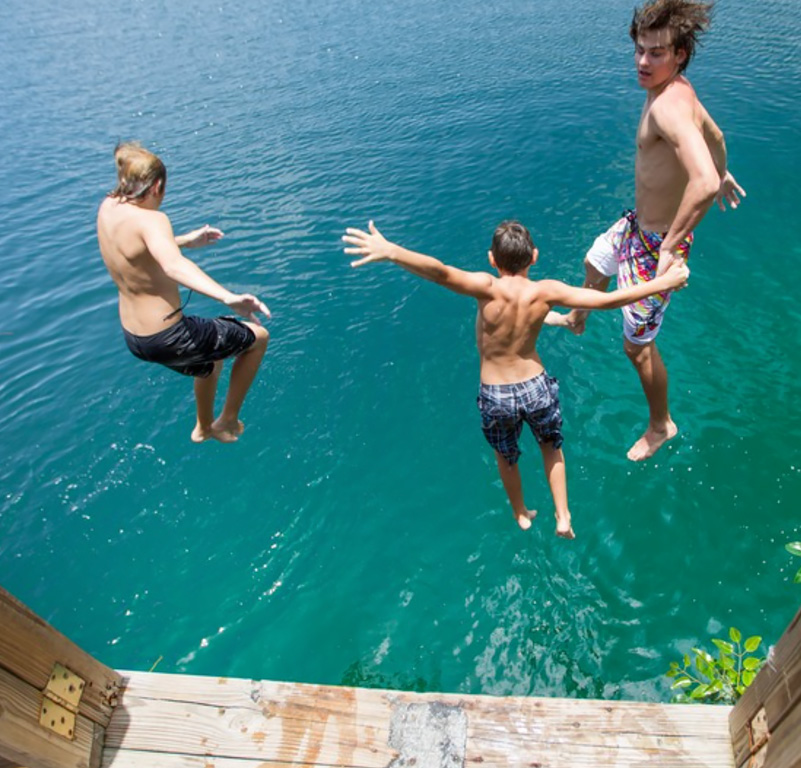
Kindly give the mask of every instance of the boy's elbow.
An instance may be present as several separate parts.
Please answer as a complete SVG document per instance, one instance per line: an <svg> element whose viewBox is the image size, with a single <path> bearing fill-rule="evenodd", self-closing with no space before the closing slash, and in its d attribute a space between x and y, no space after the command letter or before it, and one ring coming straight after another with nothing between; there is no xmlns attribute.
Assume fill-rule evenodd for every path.
<svg viewBox="0 0 801 768"><path fill-rule="evenodd" d="M713 172L708 172L697 182L698 193L698 197L704 205L708 205L713 202L720 188L720 179L717 174Z"/></svg>

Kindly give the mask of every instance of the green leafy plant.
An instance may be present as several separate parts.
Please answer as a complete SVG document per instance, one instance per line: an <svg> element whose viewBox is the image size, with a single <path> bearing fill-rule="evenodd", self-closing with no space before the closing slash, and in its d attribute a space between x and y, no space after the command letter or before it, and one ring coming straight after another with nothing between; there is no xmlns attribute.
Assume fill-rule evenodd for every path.
<svg viewBox="0 0 801 768"><path fill-rule="evenodd" d="M785 545L785 549L792 555L799 557L801 557L801 542L798 541L794 542L790 542ZM797 584L801 583L801 568L799 568L792 581Z"/></svg>
<svg viewBox="0 0 801 768"><path fill-rule="evenodd" d="M765 662L765 658L754 654L759 648L762 638L758 636L748 637L743 644L741 632L732 626L729 631L730 642L716 638L711 640L719 652L716 658L704 650L693 646L692 655L684 654L683 665L672 661L666 676L674 680L671 688L677 691L673 698L675 703L694 702L703 702L733 704L738 700Z"/></svg>

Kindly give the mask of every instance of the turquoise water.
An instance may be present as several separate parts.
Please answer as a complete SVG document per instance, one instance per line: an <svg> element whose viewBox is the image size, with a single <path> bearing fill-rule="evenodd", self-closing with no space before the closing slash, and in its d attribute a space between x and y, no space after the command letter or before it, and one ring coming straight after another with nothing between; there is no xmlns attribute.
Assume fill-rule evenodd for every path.
<svg viewBox="0 0 801 768"><path fill-rule="evenodd" d="M374 218L390 237L468 268L483 268L492 229L504 217L518 217L529 225L542 252L537 273L579 283L585 248L632 201L633 137L641 103L627 36L631 0L472 3L382 2L109 2L96 7L70 0L53 7L10 0L0 34L0 149L3 159L0 295L0 583L92 653L114 667L186 672L481 693L670 699L662 673L674 657L731 625L775 642L801 602L784 542L801 537L799 292L801 273L797 180L801 171L801 9L796 0L720 0L713 30L689 71L697 90L727 135L732 169L749 196L737 213L712 211L698 230L690 289L677 296L660 344L671 374L672 409L682 434L651 463L633 466L624 453L643 428L645 407L636 377L621 351L619 314L595 315L585 337L544 332L541 355L561 383L575 543L556 540L538 454L528 435L522 465L528 500L542 512L531 533L517 531L477 422L472 303L384 265L352 272L341 252L341 229ZM179 232L209 222L228 233L221 243L193 254L221 283L259 294L273 310L271 347L244 413L248 431L238 445L191 444L192 398L189 381L130 357L119 334L114 291L96 250L95 208L114 181L111 151L117 139L137 138L163 156L170 172L166 209ZM214 303L194 296L191 310L211 315Z"/></svg>

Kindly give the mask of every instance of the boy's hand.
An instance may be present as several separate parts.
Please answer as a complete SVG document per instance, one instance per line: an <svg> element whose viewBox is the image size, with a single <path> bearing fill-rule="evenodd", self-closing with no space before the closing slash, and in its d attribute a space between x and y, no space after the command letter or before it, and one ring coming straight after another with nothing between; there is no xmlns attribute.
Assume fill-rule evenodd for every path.
<svg viewBox="0 0 801 768"><path fill-rule="evenodd" d="M342 240L354 246L343 249L346 254L360 255L364 257L351 262L351 267L358 267L368 263L382 261L390 259L395 245L385 239L375 226L372 220L369 220L369 233L355 228L347 228Z"/></svg>
<svg viewBox="0 0 801 768"><path fill-rule="evenodd" d="M730 206L733 210L737 208L741 201L741 198L747 197L745 191L736 181L732 174L727 171L721 182L719 190L715 198L720 210L725 211L725 202L728 202Z"/></svg>
<svg viewBox="0 0 801 768"><path fill-rule="evenodd" d="M200 228L174 238L179 247L188 248L193 248L205 246L221 239L225 235L222 231L207 224Z"/></svg>
<svg viewBox="0 0 801 768"><path fill-rule="evenodd" d="M266 305L256 297L250 294L235 294L225 301L225 305L247 319L256 324L261 325L260 321L254 313L259 312L263 313L266 317L270 317L270 312Z"/></svg>
<svg viewBox="0 0 801 768"><path fill-rule="evenodd" d="M667 283L666 290L679 290L687 286L690 271L685 262L681 259L677 259L670 264L662 278Z"/></svg>

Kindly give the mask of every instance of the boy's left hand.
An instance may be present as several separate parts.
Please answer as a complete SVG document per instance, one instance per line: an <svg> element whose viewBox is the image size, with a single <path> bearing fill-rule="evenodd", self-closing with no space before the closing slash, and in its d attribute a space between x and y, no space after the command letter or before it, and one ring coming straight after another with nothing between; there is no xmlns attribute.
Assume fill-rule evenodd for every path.
<svg viewBox="0 0 801 768"><path fill-rule="evenodd" d="M217 241L221 239L224 235L222 231L207 224L202 227L187 233L176 238L176 242L180 247L187 248L193 248L202 247Z"/></svg>
<svg viewBox="0 0 801 768"><path fill-rule="evenodd" d="M390 259L394 244L386 240L375 226L372 220L369 220L369 233L355 228L347 228L342 240L355 247L344 248L345 254L360 255L364 258L351 261L351 267L358 267L368 263L382 261Z"/></svg>

